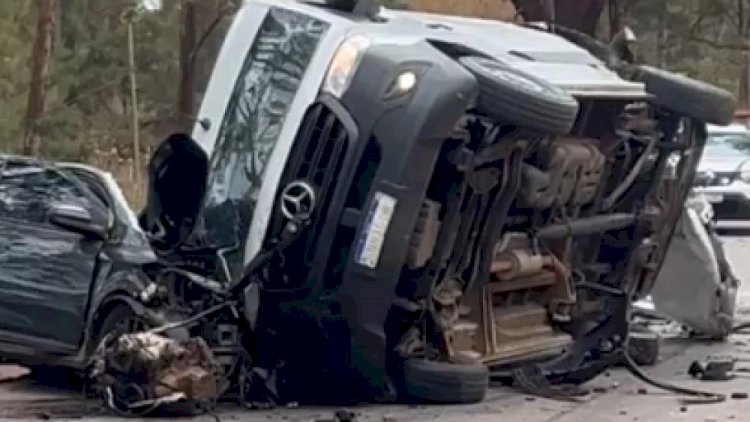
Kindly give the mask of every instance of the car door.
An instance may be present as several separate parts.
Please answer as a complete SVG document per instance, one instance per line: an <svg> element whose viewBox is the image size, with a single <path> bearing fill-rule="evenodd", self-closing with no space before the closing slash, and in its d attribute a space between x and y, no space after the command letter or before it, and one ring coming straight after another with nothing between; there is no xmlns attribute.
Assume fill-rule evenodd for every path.
<svg viewBox="0 0 750 422"><path fill-rule="evenodd" d="M102 246L102 240L91 240L82 235L50 224L49 213L53 206L83 207L93 215L101 215L103 205L80 184L57 170L26 162L6 162L0 172L0 339L7 343L18 343L46 351L74 350L81 340L86 306L99 252Z"/></svg>

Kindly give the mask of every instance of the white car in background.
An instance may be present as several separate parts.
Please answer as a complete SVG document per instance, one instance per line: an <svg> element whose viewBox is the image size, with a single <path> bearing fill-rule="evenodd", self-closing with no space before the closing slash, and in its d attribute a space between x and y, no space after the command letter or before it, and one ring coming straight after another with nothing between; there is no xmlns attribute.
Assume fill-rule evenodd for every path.
<svg viewBox="0 0 750 422"><path fill-rule="evenodd" d="M713 207L716 220L750 220L750 130L747 126L739 124L733 124L728 126L708 126L708 140L699 164L695 184L695 192L703 194Z"/></svg>

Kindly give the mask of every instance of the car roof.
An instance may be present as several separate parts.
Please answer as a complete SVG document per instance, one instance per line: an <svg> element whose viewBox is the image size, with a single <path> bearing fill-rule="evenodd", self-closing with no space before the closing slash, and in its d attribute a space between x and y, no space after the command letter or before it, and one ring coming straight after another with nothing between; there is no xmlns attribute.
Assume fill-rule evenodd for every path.
<svg viewBox="0 0 750 422"><path fill-rule="evenodd" d="M9 162L22 164L35 165L43 165L50 164L50 162L36 157L23 155L13 154L0 154L0 162Z"/></svg>
<svg viewBox="0 0 750 422"><path fill-rule="evenodd" d="M60 162L42 159L37 157L12 154L0 154L0 162L7 162L20 164L33 165L44 167L54 167L60 169L77 169L89 172L102 179L107 179L111 177L111 174L97 167L83 163L73 162Z"/></svg>

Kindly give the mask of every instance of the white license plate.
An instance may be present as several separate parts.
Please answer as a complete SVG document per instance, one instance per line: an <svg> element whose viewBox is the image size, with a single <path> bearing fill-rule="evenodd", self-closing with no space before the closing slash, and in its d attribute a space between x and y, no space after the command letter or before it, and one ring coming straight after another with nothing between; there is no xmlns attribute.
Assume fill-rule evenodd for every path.
<svg viewBox="0 0 750 422"><path fill-rule="evenodd" d="M387 230L394 212L396 203L396 199L388 195L378 192L371 203L367 215L365 225L358 240L355 256L355 261L361 265L373 269L377 267L382 250Z"/></svg>
<svg viewBox="0 0 750 422"><path fill-rule="evenodd" d="M706 199L709 203L722 203L724 198L722 194L710 194L704 193L704 195Z"/></svg>

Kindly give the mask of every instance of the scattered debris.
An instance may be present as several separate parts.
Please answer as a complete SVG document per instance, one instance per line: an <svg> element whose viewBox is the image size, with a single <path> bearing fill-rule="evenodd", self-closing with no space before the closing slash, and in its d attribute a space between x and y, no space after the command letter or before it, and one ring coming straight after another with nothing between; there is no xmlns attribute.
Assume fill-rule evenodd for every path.
<svg viewBox="0 0 750 422"><path fill-rule="evenodd" d="M533 365L519 368L512 371L513 381L513 386L523 392L531 395L548 399L577 402L585 402L590 400L592 395L591 391L580 386L571 384L555 385L551 384L544 374L540 367ZM527 397L527 401L532 401L533 397Z"/></svg>
<svg viewBox="0 0 750 422"><path fill-rule="evenodd" d="M315 422L357 422L357 414L353 412L345 410L336 410L332 418L319 418L315 419ZM382 417L384 422L388 420L395 420L387 417Z"/></svg>
<svg viewBox="0 0 750 422"><path fill-rule="evenodd" d="M648 390L645 388L641 388L637 389L637 394L640 395L646 395L648 394Z"/></svg>
<svg viewBox="0 0 750 422"><path fill-rule="evenodd" d="M688 374L694 378L706 381L725 381L734 378L733 372L735 363L735 359L721 357L723 358L710 358L704 362L696 361L692 362L688 370Z"/></svg>
<svg viewBox="0 0 750 422"><path fill-rule="evenodd" d="M687 412L688 408L685 406L681 406L680 408L680 412L684 412L683 413Z"/></svg>
<svg viewBox="0 0 750 422"><path fill-rule="evenodd" d="M637 378L655 387L663 390L681 394L686 396L679 399L683 405L692 404L710 404L721 403L727 400L724 394L688 388L655 379L650 376L641 369L632 359L627 353L624 354L625 361L627 365L627 369Z"/></svg>
<svg viewBox="0 0 750 422"><path fill-rule="evenodd" d="M334 413L336 422L356 422L357 418L357 414L353 412L345 410L338 410Z"/></svg>
<svg viewBox="0 0 750 422"><path fill-rule="evenodd" d="M224 389L221 380L221 369L214 359L211 350L201 338L178 341L156 334L146 332L120 336L115 339L105 340L97 351L92 370L92 377L95 381L95 387L100 393L107 407L122 415L132 416L149 414L158 409L171 413L188 414L202 413L211 409Z"/></svg>
<svg viewBox="0 0 750 422"><path fill-rule="evenodd" d="M630 333L629 338L628 353L637 364L643 366L650 366L655 365L658 361L661 339L661 337L656 333L645 330L638 330Z"/></svg>
<svg viewBox="0 0 750 422"><path fill-rule="evenodd" d="M744 400L748 399L748 393L744 392L733 392L730 397L734 400Z"/></svg>

